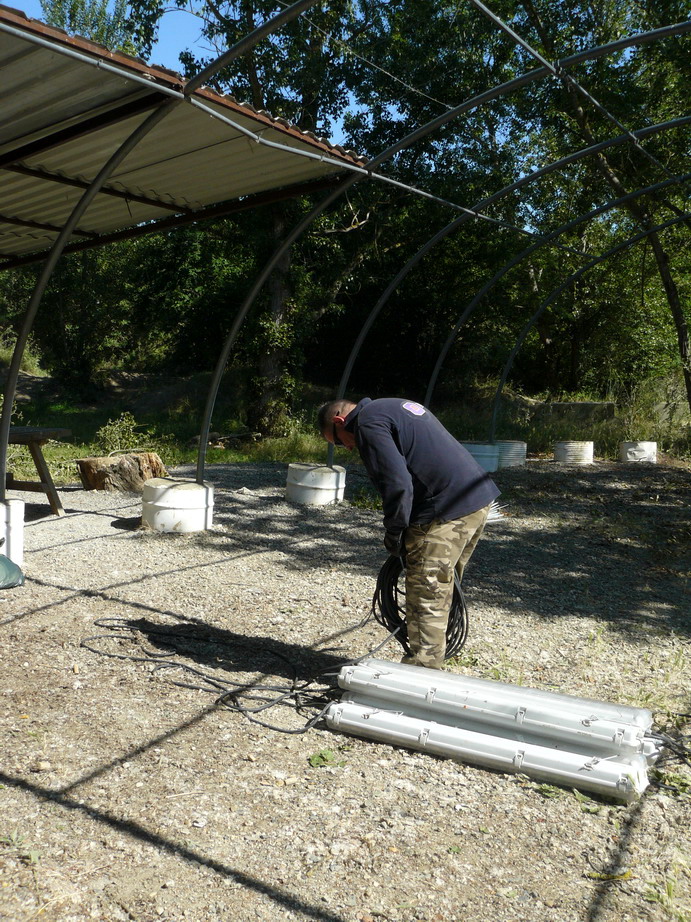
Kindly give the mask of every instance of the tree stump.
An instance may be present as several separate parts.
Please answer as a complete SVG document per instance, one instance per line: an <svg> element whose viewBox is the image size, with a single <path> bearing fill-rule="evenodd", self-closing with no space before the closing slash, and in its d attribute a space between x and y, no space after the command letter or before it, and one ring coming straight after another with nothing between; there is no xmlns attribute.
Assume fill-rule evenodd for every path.
<svg viewBox="0 0 691 922"><path fill-rule="evenodd" d="M139 452L110 456L84 458L76 461L82 483L86 490L101 490L115 492L142 492L144 483L151 478L167 476L167 472L158 454L151 452Z"/></svg>

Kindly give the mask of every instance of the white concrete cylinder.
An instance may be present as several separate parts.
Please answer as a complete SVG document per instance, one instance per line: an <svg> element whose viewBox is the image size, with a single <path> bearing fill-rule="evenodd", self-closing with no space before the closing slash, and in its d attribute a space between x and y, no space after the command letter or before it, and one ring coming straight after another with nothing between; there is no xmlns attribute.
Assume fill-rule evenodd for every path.
<svg viewBox="0 0 691 922"><path fill-rule="evenodd" d="M206 530L211 527L213 515L213 486L209 483L200 483L171 478L153 478L145 482L143 490L142 523L159 532L189 533Z"/></svg>
<svg viewBox="0 0 691 922"><path fill-rule="evenodd" d="M288 469L286 489L286 498L290 501L302 504L315 505L323 505L343 501L345 485L345 468L336 465L332 467L305 463L291 463Z"/></svg>
<svg viewBox="0 0 691 922"><path fill-rule="evenodd" d="M492 472L497 471L499 464L499 448L497 443L483 442L461 442L461 445L474 457L477 462L485 471Z"/></svg>
<svg viewBox="0 0 691 922"><path fill-rule="evenodd" d="M24 532L25 502L19 499L8 499L0 503L0 539L4 539L0 545L0 553L7 557L20 568L23 566Z"/></svg>
<svg viewBox="0 0 691 922"><path fill-rule="evenodd" d="M526 463L527 451L527 446L526 442L517 440L497 440L496 444L498 447L498 469L515 466L521 466Z"/></svg>
<svg viewBox="0 0 691 922"><path fill-rule="evenodd" d="M648 441L623 441L619 443L619 461L630 462L640 462L657 463L657 443Z"/></svg>
<svg viewBox="0 0 691 922"><path fill-rule="evenodd" d="M554 461L576 464L588 464L593 463L594 445L593 441L559 441L554 444Z"/></svg>

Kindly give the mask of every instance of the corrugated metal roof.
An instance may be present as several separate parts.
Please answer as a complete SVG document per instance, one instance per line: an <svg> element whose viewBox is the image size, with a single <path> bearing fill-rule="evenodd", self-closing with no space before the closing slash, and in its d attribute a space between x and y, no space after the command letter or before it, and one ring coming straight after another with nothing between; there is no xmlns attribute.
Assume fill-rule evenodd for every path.
<svg viewBox="0 0 691 922"><path fill-rule="evenodd" d="M24 255L48 250L85 189L118 146L167 98L178 99L178 103L120 164L82 218L71 240L89 239L175 214L187 215L218 203L236 201L250 195L302 184L364 165L364 158L233 99L202 88L183 100L184 80L173 72L106 49L97 44L50 27L15 10L0 5L0 79L5 89L0 104L0 267Z"/></svg>

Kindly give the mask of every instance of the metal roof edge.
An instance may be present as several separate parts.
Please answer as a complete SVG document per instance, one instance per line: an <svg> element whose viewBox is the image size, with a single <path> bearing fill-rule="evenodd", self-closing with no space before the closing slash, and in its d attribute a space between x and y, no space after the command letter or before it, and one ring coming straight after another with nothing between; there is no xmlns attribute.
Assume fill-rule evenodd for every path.
<svg viewBox="0 0 691 922"><path fill-rule="evenodd" d="M182 91L187 83L179 73L158 65L147 64L143 59L130 56L120 52L113 52L98 43L80 36L73 36L61 29L49 25L37 19L28 17L23 11L0 4L0 21L62 47L106 61L115 66L135 72L136 76L165 84L169 89ZM275 117L265 110L256 110L251 104L239 102L232 94L221 94L204 85L193 93L195 97L202 98L273 128L311 146L315 146L331 155L353 164L364 165L368 158L309 131L304 131L283 117Z"/></svg>
<svg viewBox="0 0 691 922"><path fill-rule="evenodd" d="M121 52L114 52L96 42L78 35L71 35L62 29L48 25L40 20L28 16L22 11L15 8L0 4L0 20L5 20L16 27L48 40L123 66L147 75L157 77L182 89L185 82L180 74L163 66L147 64L143 59L127 55Z"/></svg>

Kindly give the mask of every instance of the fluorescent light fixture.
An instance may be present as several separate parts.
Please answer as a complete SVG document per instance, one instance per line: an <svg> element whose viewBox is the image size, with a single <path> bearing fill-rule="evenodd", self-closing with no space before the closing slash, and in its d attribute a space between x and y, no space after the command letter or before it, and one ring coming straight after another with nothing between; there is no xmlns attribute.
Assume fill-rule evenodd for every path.
<svg viewBox="0 0 691 922"><path fill-rule="evenodd" d="M504 731L517 738L539 736L566 743L577 743L577 749L585 744L592 752L637 754L643 751L645 734L652 724L652 713L646 710L622 706L546 691L373 659L368 659L358 664L344 667L339 675L339 687L377 701L387 701L411 714L411 708L434 714L437 721L476 730L489 727Z"/></svg>
<svg viewBox="0 0 691 922"><path fill-rule="evenodd" d="M326 715L328 727L508 771L518 771L558 783L599 791L627 801L647 787L647 765L655 760L659 753L656 743L647 734L653 724L651 711L486 680L370 658L341 668L338 685L346 691L341 702L331 705Z"/></svg>
<svg viewBox="0 0 691 922"><path fill-rule="evenodd" d="M614 757L602 757L573 753L467 730L409 716L401 712L386 710L350 700L332 705L327 713L327 724L333 729L457 759L506 772L520 772L555 783L604 793L620 799L629 800L647 787L647 762L641 754L624 761L616 761Z"/></svg>

